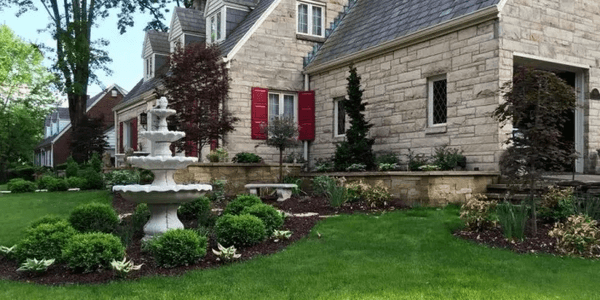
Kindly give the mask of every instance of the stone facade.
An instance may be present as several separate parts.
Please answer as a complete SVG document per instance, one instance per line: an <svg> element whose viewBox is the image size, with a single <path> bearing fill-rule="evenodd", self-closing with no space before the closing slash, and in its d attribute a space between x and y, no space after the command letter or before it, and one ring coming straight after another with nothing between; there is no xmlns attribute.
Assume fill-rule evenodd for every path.
<svg viewBox="0 0 600 300"><path fill-rule="evenodd" d="M499 65L501 83L510 81L513 73L513 67L520 56L531 56L531 60L541 62L538 66L547 66L554 69L575 72L580 76L583 86L578 88L581 122L575 126L581 126L583 138L582 144L578 150L584 155L584 172L595 172L598 165L598 157L595 150L600 148L600 114L600 102L596 100L590 100L589 94L592 89L600 89L600 35L597 30L600 26L600 2L593 0L567 1L555 0L509 0L504 8L500 17L501 27Z"/></svg>
<svg viewBox="0 0 600 300"><path fill-rule="evenodd" d="M303 174L304 179L304 188L308 188L311 179L316 176L327 175L346 178L347 182L356 182L361 181L373 186L380 185L386 186L393 197L397 197L408 203L418 203L429 206L443 206L450 203L464 203L468 200L475 194L486 193L487 185L496 183L500 174L495 172L485 172L462 171L458 172L371 172L349 173L311 174Z"/></svg>
<svg viewBox="0 0 600 300"><path fill-rule="evenodd" d="M369 134L375 139L374 151L407 154L410 148L416 154L432 155L435 147L446 145L462 150L467 159L467 169L497 170L500 151L499 125L491 118L491 112L499 103L500 99L498 95L499 85L497 21L492 20L406 47L383 53L375 57L355 62L358 74L362 77L363 100L367 102L366 117L374 125ZM328 158L335 152L335 143L342 141L344 137L335 137L333 131L334 99L346 96L348 69L347 65L328 71L310 75L311 89L316 90L316 139L310 149L313 158ZM447 124L443 127L428 127L428 78L439 75L447 75Z"/></svg>
<svg viewBox="0 0 600 300"><path fill-rule="evenodd" d="M276 149L266 146L264 142L251 139L251 91L253 87L265 88L275 92L281 92L296 93L304 90L303 59L312 49L315 41L309 37L300 36L296 34L297 21L296 16L297 0L281 0L275 9L252 35L230 62L230 76L232 80L227 107L241 120L235 125L235 131L229 134L225 140L225 146L229 152L231 157L240 152L248 152L255 153L261 156L267 161L278 161L279 154ZM324 0L312 2L321 3L326 6L326 26L337 16L347 0ZM287 151L300 153L301 148Z"/></svg>

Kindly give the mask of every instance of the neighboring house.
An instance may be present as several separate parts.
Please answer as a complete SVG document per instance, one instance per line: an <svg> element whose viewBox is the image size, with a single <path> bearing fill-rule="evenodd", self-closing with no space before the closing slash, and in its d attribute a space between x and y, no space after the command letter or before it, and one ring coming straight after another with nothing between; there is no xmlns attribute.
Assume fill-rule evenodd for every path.
<svg viewBox="0 0 600 300"><path fill-rule="evenodd" d="M39 143L34 152L34 161L35 165L53 167L66 162L67 158L71 155L70 151L71 135L72 130L70 121L68 108L59 107L46 118L44 139ZM111 109L124 98L127 92L116 84L113 84L95 96L88 99L86 105L86 113L88 117L99 118L103 120L106 129L104 133L108 138L109 147L107 150L113 157L115 152L114 135L114 115Z"/></svg>
<svg viewBox="0 0 600 300"><path fill-rule="evenodd" d="M433 154L436 147L447 146L461 150L466 157L468 170L498 170L498 162L503 149L503 142L512 131L510 124L502 129L490 114L503 101L499 87L512 80L514 67L529 66L554 72L576 88L578 107L563 131L565 140L572 141L581 156L576 162L576 172L593 172L598 164L596 149L600 149L600 136L592 134L600 130L600 30L600 2L593 0L568 1L548 0L433 0L411 1L381 0L350 0L348 4L333 0L209 0L205 5L198 1L197 10L177 8L173 15L170 34L147 34L144 49L151 48L154 56L169 55L163 50L175 40L186 44L185 33L219 44L230 69L231 87L227 108L241 120L223 142L231 155L243 151L255 153L274 161L276 152L264 146L258 125L276 115L293 115L302 127L301 139L306 140L304 152L312 159L332 157L336 143L343 140L348 121L339 102L346 94L348 65L355 64L362 79L367 118L374 125L371 129L375 153ZM160 84L146 77L135 88L136 92L116 109L119 120L131 120L154 105L153 89ZM167 67L152 65L155 70ZM150 57L145 49L144 58Z"/></svg>

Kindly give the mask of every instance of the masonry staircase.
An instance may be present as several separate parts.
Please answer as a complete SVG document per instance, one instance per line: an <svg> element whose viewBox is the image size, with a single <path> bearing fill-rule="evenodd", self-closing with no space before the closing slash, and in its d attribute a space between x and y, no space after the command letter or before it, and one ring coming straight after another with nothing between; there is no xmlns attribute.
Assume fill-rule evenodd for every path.
<svg viewBox="0 0 600 300"><path fill-rule="evenodd" d="M504 179L501 178L499 182L500 183L488 185L486 195L488 199L501 201L505 199L509 200L510 202L517 203L527 199L530 191L529 185L517 184L511 184ZM582 182L575 180L569 180L547 177L546 177L534 187L534 193L539 195L542 191L546 190L551 186L556 185L564 187L573 187L578 194L586 194L596 196L600 195L600 177L598 180Z"/></svg>

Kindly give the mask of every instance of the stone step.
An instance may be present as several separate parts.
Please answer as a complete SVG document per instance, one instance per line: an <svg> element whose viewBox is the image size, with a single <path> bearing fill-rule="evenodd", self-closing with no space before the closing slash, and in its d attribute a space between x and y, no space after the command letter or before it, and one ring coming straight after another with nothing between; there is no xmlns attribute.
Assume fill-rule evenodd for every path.
<svg viewBox="0 0 600 300"><path fill-rule="evenodd" d="M505 198L506 193L489 193L489 192L485 194L489 200L492 200L503 201ZM519 202L527 199L528 198L528 194L513 194L511 193L510 197L508 200L511 202Z"/></svg>

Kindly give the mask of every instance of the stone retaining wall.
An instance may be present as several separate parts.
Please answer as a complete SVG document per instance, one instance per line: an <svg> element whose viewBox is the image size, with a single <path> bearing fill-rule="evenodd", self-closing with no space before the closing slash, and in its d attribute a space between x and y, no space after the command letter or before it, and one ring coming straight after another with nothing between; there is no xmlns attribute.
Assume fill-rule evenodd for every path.
<svg viewBox="0 0 600 300"><path fill-rule="evenodd" d="M450 203L463 203L469 199L473 194L486 193L487 184L497 183L500 174L496 172L458 171L435 171L433 172L370 172L350 173L346 172L340 173L304 173L299 175L307 179L311 179L316 176L325 175L339 177L344 177L350 182L362 180L362 181L371 185L382 184L387 187L394 197L399 197L403 200L410 202L415 202L430 206L441 206ZM305 185L309 185L310 180L305 180Z"/></svg>
<svg viewBox="0 0 600 300"><path fill-rule="evenodd" d="M176 182L181 184L190 183L208 183L215 179L220 180L226 180L226 193L231 194L246 193L244 185L250 183L276 183L279 175L279 164L270 163L252 164L228 163L200 163L193 164L184 169L177 171L174 178ZM283 176L299 176L303 164L283 164Z"/></svg>

